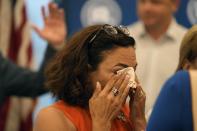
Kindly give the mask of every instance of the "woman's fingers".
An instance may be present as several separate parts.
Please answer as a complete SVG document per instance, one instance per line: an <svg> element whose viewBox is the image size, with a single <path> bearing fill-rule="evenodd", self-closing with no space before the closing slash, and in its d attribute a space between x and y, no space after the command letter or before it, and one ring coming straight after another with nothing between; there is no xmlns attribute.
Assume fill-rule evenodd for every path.
<svg viewBox="0 0 197 131"><path fill-rule="evenodd" d="M122 73L122 74L115 75L115 78L112 85L111 83L108 84L107 82L106 86L107 84L106 91L105 93L109 95L111 96L109 97L111 97L115 96L119 94L119 89L121 85L124 80L126 74Z"/></svg>
<svg viewBox="0 0 197 131"><path fill-rule="evenodd" d="M97 83L97 85L92 97L93 98L94 98L99 96L100 93L100 97L101 96L106 96L106 99L109 99L117 105L122 105L122 104L128 95L130 88L129 86L128 88L128 84L129 82L130 76L125 73L121 73L123 74L117 75L112 76L112 77L107 83L103 89L101 87L100 83Z"/></svg>
<svg viewBox="0 0 197 131"><path fill-rule="evenodd" d="M129 78L130 77L125 74L121 74L123 75L114 75L107 83L103 89L101 88L101 84L98 82L97 82L95 90L92 97L89 102L90 107L91 111L91 116L95 117L93 119L98 117L102 117L102 119L113 120L117 115L121 108L124 101L128 95L129 89L128 84ZM118 92L116 95L116 91L118 90ZM103 104L104 104L104 106L100 106ZM116 90L113 89L116 88Z"/></svg>
<svg viewBox="0 0 197 131"><path fill-rule="evenodd" d="M128 86L130 78L130 76L126 75L125 79L121 86L120 91L121 93L119 97L121 98L118 98L122 101L120 102L124 102L126 99L129 93L131 87Z"/></svg>
<svg viewBox="0 0 197 131"><path fill-rule="evenodd" d="M119 94L115 97L116 101L119 101L122 105L123 103L127 97L130 89L131 88L127 85L129 84L130 76L126 74L124 77L124 78L120 86L119 90Z"/></svg>
<svg viewBox="0 0 197 131"><path fill-rule="evenodd" d="M94 98L98 96L101 91L101 86L100 82L97 81L95 90L94 91L92 98Z"/></svg>
<svg viewBox="0 0 197 131"><path fill-rule="evenodd" d="M127 87L129 82L130 76L126 74L123 79L123 80L120 84L120 88L119 89L120 93L123 93L125 88Z"/></svg>
<svg viewBox="0 0 197 131"><path fill-rule="evenodd" d="M117 80L114 85L115 88L119 89L125 78L126 74L124 73L117 75L119 76Z"/></svg>
<svg viewBox="0 0 197 131"><path fill-rule="evenodd" d="M146 95L141 86L138 84L134 98L135 97L137 99L143 99L141 98L145 99L146 97Z"/></svg>
<svg viewBox="0 0 197 131"><path fill-rule="evenodd" d="M104 95L108 95L109 93L110 92L111 92L113 87L114 87L115 82L117 81L118 77L117 75L113 75L112 77L107 83L103 89L101 93Z"/></svg>

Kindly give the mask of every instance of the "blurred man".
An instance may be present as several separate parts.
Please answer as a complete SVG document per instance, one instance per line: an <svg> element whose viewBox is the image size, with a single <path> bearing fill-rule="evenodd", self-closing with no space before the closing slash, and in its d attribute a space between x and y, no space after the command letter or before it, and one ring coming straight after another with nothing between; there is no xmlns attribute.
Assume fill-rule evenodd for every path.
<svg viewBox="0 0 197 131"><path fill-rule="evenodd" d="M139 65L137 71L138 76L145 91L147 96L146 107L146 117L148 118L151 112L152 108L159 93L162 85L167 78L175 72L176 66L178 62L179 54L179 48L182 38L186 31L186 29L177 23L173 15L177 11L179 4L180 0L137 0L137 10L138 16L140 20L132 25L128 27L132 36L136 39L137 45L136 49L138 64Z"/></svg>

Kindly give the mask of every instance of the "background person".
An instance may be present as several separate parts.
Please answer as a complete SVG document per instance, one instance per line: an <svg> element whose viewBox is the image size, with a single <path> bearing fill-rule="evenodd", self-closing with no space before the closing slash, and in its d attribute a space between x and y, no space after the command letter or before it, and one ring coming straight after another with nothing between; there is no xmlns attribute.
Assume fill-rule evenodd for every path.
<svg viewBox="0 0 197 131"><path fill-rule="evenodd" d="M129 31L130 31L132 36L136 39L136 49L137 59L139 64L138 68L136 72L141 82L142 86L145 91L147 96L145 113L146 111L146 116L148 119L151 112L156 99L164 82L173 74L178 62L179 55L179 51L181 40L185 33L187 29L177 23L173 15L177 10L179 6L179 0L137 0L137 12L139 19L139 21L128 27Z"/></svg>
<svg viewBox="0 0 197 131"><path fill-rule="evenodd" d="M180 57L178 66L177 71L177 73L168 80L164 86L159 96L151 116L148 126L147 130L150 131L154 130L161 131L177 131L181 130L186 131L191 131L196 130L197 123L196 118L196 105L197 89L196 91L197 83L197 71L196 73L197 65L197 26L195 25L186 33L182 41L180 51ZM191 71L185 71L179 72L182 70L193 70Z"/></svg>

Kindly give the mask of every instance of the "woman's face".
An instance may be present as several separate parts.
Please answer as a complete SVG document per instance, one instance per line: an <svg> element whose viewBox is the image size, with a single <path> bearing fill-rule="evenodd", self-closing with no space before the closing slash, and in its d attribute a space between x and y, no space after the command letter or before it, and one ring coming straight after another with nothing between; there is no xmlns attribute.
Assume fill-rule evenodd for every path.
<svg viewBox="0 0 197 131"><path fill-rule="evenodd" d="M111 51L107 51L104 53L103 60L98 66L97 70L95 71L90 74L91 80L95 88L95 86L97 81L99 81L101 84L103 88L105 85L112 76L114 73L115 75L117 71L123 69L123 68L132 67L135 69L136 69L137 65L135 50L133 47L117 47Z"/></svg>

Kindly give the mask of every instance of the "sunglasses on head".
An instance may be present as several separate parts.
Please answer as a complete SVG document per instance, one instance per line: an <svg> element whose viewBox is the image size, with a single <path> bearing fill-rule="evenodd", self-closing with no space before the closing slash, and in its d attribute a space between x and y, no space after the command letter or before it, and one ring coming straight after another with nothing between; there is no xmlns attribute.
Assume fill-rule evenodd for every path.
<svg viewBox="0 0 197 131"><path fill-rule="evenodd" d="M101 32L102 31L104 31L108 34L106 35L113 36L118 35L120 31L126 35L130 36L128 35L130 35L129 30L125 27L121 25L119 26L114 26L106 24L107 25L102 26L95 34L89 41L89 44L91 44Z"/></svg>

